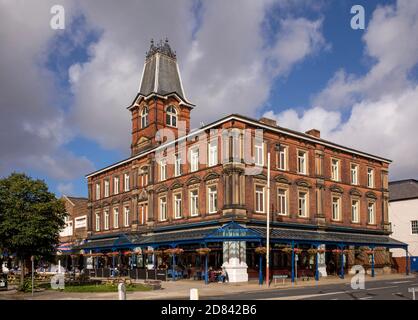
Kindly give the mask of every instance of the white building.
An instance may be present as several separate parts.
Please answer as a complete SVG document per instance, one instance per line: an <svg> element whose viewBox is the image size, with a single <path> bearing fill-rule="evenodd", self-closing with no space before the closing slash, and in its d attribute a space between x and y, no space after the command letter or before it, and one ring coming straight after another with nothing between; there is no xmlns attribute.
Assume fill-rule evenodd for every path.
<svg viewBox="0 0 418 320"><path fill-rule="evenodd" d="M391 222L393 231L392 236L395 239L408 244L408 250L410 257L411 271L418 271L418 181L413 179L408 180L394 181L389 183L389 221ZM401 249L391 249L395 261L404 269L405 264L405 251Z"/></svg>

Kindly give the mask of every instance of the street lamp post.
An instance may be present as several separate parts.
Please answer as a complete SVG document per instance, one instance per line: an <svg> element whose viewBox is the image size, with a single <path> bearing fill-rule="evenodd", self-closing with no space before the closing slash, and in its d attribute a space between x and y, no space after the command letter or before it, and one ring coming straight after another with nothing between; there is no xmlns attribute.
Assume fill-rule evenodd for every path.
<svg viewBox="0 0 418 320"><path fill-rule="evenodd" d="M267 250L266 255L266 283L269 288L270 284L270 269L269 271L270 265L270 152L268 152L267 155L267 195L266 199L267 205L267 213L266 211L267 217L267 225L266 246Z"/></svg>

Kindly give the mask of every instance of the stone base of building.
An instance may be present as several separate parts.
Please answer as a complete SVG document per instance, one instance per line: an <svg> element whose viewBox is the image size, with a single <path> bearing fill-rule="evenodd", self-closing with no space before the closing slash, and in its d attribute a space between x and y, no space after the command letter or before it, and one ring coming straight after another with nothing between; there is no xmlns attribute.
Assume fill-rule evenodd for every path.
<svg viewBox="0 0 418 320"><path fill-rule="evenodd" d="M226 269L225 270L228 276L228 280L230 283L243 282L248 282L248 275L247 268L248 268L247 264L243 262L237 263L230 263L226 262L221 266Z"/></svg>

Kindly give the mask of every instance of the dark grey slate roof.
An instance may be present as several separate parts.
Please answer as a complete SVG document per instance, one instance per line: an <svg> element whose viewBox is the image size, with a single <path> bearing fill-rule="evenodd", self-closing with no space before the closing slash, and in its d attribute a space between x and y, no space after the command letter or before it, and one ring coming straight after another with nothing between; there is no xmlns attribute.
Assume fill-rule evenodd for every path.
<svg viewBox="0 0 418 320"><path fill-rule="evenodd" d="M204 240L206 236L207 236L219 228L217 227L211 228L203 228L187 230L182 230L174 232L165 232L157 233L152 235L146 236L139 242L142 244L154 244L174 242L189 240Z"/></svg>
<svg viewBox="0 0 418 320"><path fill-rule="evenodd" d="M164 44L161 42L156 46L152 43L145 62L144 70L139 91L140 95L147 96L153 93L165 96L169 94L175 93L182 99L187 102L182 85L177 62L176 57L169 45L167 39Z"/></svg>
<svg viewBox="0 0 418 320"><path fill-rule="evenodd" d="M399 246L403 246L407 244L401 242L384 235L369 235L362 233L351 233L323 231L310 231L294 229L276 228L271 228L271 239L273 240L304 241L324 243L339 243L363 245L378 245ZM249 228L259 233L262 238L266 238L266 228L258 227Z"/></svg>
<svg viewBox="0 0 418 320"><path fill-rule="evenodd" d="M407 179L409 180L394 181L389 183L389 201L397 201L418 198L418 181L413 179Z"/></svg>

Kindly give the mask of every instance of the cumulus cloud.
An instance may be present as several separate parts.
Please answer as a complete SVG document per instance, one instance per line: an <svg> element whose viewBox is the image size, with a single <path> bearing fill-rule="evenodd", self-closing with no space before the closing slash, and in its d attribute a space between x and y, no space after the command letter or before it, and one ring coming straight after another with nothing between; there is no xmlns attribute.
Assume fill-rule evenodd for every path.
<svg viewBox="0 0 418 320"><path fill-rule="evenodd" d="M90 47L90 60L81 64L75 64L68 70L76 102L72 113L84 135L99 142L104 148L117 148L128 151L130 139L130 113L124 108L131 103L138 89L144 58L151 37L158 39L167 36L177 53L183 82L188 99L197 105L193 112L192 125L196 126L202 121L208 122L224 115L226 109L228 113L236 112L254 116L258 108L267 100L274 77L287 75L294 65L321 49L326 44L321 33L322 21L303 18L282 17L272 42L267 48L262 33L262 27L269 9L280 3L282 9L288 9L311 2L306 0L290 5L289 1L215 1L202 2L190 1L177 2L173 1L136 2L130 1L121 6L113 1L100 1L100 6L94 1L81 2L81 7L89 23L104 31L99 41Z"/></svg>
<svg viewBox="0 0 418 320"><path fill-rule="evenodd" d="M91 162L79 158L65 150L62 146L72 138L72 130L66 123L65 115L60 99L61 94L60 89L55 85L53 74L43 67L47 59L49 42L57 33L48 26L51 18L50 9L55 1L43 1L39 3L34 3L26 1L0 1L0 106L1 110L0 125L0 174L4 175L13 170L25 170L34 168L47 175L69 178L73 178L84 172L84 168L92 168ZM72 5L68 2L65 6L70 12ZM64 172L65 168L78 169L72 171ZM54 166L50 165L49 159L54 159ZM57 167L61 167L59 174Z"/></svg>
<svg viewBox="0 0 418 320"><path fill-rule="evenodd" d="M390 173L392 179L416 178L418 170L417 158L418 150L415 138L418 134L418 81L410 77L410 73L418 62L418 6L416 2L399 0L396 5L380 6L375 10L364 38L365 44L365 53L377 61L364 76L353 77L342 70L338 71L325 88L315 99L312 107L298 113L291 109L278 113L269 110L265 115L277 119L280 125L302 131L315 127L322 131L322 137L330 140L394 160ZM344 122L341 115L349 108L348 119Z"/></svg>

